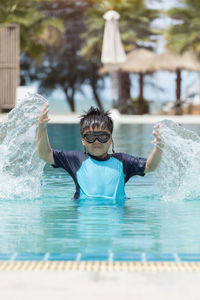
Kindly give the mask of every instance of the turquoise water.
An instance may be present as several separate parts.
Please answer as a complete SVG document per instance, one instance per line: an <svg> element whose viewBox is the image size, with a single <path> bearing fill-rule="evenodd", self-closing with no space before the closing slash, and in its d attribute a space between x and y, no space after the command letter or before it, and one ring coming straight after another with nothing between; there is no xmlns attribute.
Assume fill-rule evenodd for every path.
<svg viewBox="0 0 200 300"><path fill-rule="evenodd" d="M113 252L126 254L138 252L153 253L200 253L200 197L188 200L178 201L174 198L167 202L162 200L155 183L153 173L148 174L144 177L134 177L126 184L126 193L129 198L124 206L106 205L106 203L92 202L86 202L78 204L71 200L75 189L71 177L61 169L53 169L50 165L45 165L44 174L40 197L33 199L0 199L0 253L88 253L92 254ZM121 125L115 127L114 138L116 151L147 157L152 149L152 125ZM52 148L72 150L73 149L82 150L78 125L49 125L48 130ZM200 134L200 126L196 125L183 126Z"/></svg>

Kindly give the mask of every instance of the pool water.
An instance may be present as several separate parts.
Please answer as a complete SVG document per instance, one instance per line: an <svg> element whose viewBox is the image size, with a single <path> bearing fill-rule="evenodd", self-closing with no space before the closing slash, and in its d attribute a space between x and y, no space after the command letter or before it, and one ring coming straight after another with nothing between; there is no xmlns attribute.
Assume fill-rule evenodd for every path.
<svg viewBox="0 0 200 300"><path fill-rule="evenodd" d="M100 254L113 253L127 255L131 253L200 253L200 197L192 200L176 201L175 195L169 202L162 201L156 186L153 173L149 173L144 177L132 177L126 185L126 193L129 198L124 205L109 205L105 202L93 201L77 203L71 200L75 190L72 178L63 169L54 169L51 165L46 165L44 171L44 177L41 190L41 197L34 199L19 200L0 199L0 253L48 253L67 254L88 253L95 256ZM153 125L116 125L113 135L114 139L116 152L125 152L137 156L148 157L153 147L151 142L153 138L152 133ZM59 125L50 124L48 127L49 137L52 148L70 150L83 150L78 125L71 124ZM200 134L200 125L185 125L183 126Z"/></svg>

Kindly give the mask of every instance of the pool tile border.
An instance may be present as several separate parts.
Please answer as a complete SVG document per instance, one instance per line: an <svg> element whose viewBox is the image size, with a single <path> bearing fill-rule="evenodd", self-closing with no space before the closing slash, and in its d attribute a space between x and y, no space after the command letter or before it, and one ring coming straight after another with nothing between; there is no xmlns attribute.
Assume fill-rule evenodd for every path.
<svg viewBox="0 0 200 300"><path fill-rule="evenodd" d="M71 261L80 262L89 261L122 262L177 262L175 263L182 262L200 262L200 253L115 253L111 251L108 253L86 253L88 252L82 253L9 253L4 253L0 254L0 261L37 261Z"/></svg>

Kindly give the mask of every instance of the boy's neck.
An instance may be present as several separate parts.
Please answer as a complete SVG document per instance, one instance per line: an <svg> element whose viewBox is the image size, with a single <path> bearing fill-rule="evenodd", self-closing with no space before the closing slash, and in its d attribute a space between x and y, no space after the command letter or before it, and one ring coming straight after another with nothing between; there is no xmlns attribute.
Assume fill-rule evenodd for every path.
<svg viewBox="0 0 200 300"><path fill-rule="evenodd" d="M104 158L108 155L107 151L106 153L100 156L97 157L104 159L102 158Z"/></svg>
<svg viewBox="0 0 200 300"><path fill-rule="evenodd" d="M88 153L93 157L99 159L103 159L107 157L108 153L106 152L105 154L98 156Z"/></svg>

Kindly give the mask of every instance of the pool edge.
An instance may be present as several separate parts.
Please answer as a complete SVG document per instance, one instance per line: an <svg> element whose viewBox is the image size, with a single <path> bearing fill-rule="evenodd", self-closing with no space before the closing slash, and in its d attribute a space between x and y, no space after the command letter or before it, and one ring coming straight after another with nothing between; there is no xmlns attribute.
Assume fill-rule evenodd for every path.
<svg viewBox="0 0 200 300"><path fill-rule="evenodd" d="M200 272L200 262L164 262L166 261L158 262L137 262L133 261L123 262L114 261L116 262L98 261L79 261L81 262L73 261L0 261L0 271L76 271L107 272L113 271L118 272Z"/></svg>

